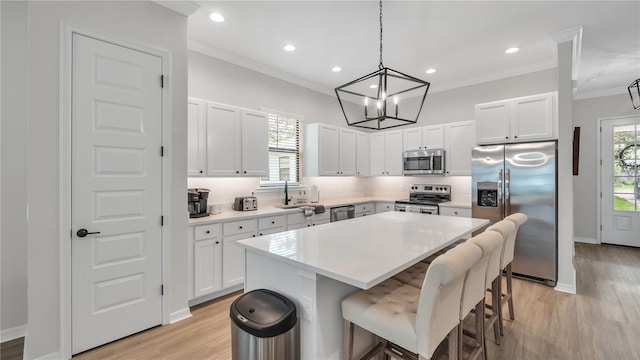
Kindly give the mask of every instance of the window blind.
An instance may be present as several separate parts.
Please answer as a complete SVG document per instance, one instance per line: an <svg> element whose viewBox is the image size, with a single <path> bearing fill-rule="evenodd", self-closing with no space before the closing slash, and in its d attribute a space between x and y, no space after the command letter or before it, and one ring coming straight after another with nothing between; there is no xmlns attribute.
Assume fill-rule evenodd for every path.
<svg viewBox="0 0 640 360"><path fill-rule="evenodd" d="M281 185L285 180L291 183L295 183L299 182L300 176L300 122L298 119L270 113L268 118L269 126L269 177L261 180L261 186Z"/></svg>

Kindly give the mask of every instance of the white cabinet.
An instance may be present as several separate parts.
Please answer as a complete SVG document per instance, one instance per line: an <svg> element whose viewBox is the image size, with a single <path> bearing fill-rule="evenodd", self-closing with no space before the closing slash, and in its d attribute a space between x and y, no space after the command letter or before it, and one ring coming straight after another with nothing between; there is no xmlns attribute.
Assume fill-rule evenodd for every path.
<svg viewBox="0 0 640 360"><path fill-rule="evenodd" d="M360 132L356 132L356 176L370 176L370 137L368 133Z"/></svg>
<svg viewBox="0 0 640 360"><path fill-rule="evenodd" d="M403 147L403 134L401 129L396 131L386 131L382 133L371 134L370 139L371 175L376 176L399 175L403 175L403 161L402 157Z"/></svg>
<svg viewBox="0 0 640 360"><path fill-rule="evenodd" d="M532 141L553 139L557 138L557 112L555 104L556 94L555 92L504 100L475 105L476 127L476 140L478 144L489 144Z"/></svg>
<svg viewBox="0 0 640 360"><path fill-rule="evenodd" d="M462 175L468 176L471 175L471 162L472 150L475 144L475 125L474 121L466 121L462 122L451 123L444 126L446 134L446 147L445 151L446 161L446 175L453 175L457 176Z"/></svg>
<svg viewBox="0 0 640 360"><path fill-rule="evenodd" d="M261 236L286 231L286 215L281 215L279 216L274 216L259 218L258 221L258 235Z"/></svg>
<svg viewBox="0 0 640 360"><path fill-rule="evenodd" d="M360 217L374 214L375 212L375 207L373 203L361 203L363 204L358 204L354 205L355 209L355 217Z"/></svg>
<svg viewBox="0 0 640 360"><path fill-rule="evenodd" d="M406 151L411 150L442 149L444 146L444 127L441 125L412 128L403 130L403 150Z"/></svg>
<svg viewBox="0 0 640 360"><path fill-rule="evenodd" d="M305 143L306 155L305 165L307 176L352 176L356 175L356 133L354 130L341 128L319 123L306 125L306 139Z"/></svg>
<svg viewBox="0 0 640 360"><path fill-rule="evenodd" d="M287 215L287 230L292 230L324 224L329 223L330 221L329 211L319 214L315 214L308 218L304 216L303 211Z"/></svg>
<svg viewBox="0 0 640 360"><path fill-rule="evenodd" d="M230 287L244 283L245 265L245 260L244 249L235 244L236 241L249 238L256 236L257 228L257 219L250 219L248 220L236 221L223 224L223 257L222 284L224 288Z"/></svg>
<svg viewBox="0 0 640 360"><path fill-rule="evenodd" d="M199 297L222 289L222 251L221 228L219 224L197 226L192 229L193 239L193 290L192 297Z"/></svg>
<svg viewBox="0 0 640 360"><path fill-rule="evenodd" d="M452 207L440 205L439 208L439 215L449 216L468 217L470 218L472 215L471 210L470 208Z"/></svg>
<svg viewBox="0 0 640 360"><path fill-rule="evenodd" d="M390 211L394 211L395 209L395 203L393 202L376 202L375 207L375 213L380 213Z"/></svg>
<svg viewBox="0 0 640 360"><path fill-rule="evenodd" d="M195 98L188 98L188 149L187 158L188 162L187 166L188 176L204 176L206 168L206 102Z"/></svg>
<svg viewBox="0 0 640 360"><path fill-rule="evenodd" d="M263 177L268 175L268 121L267 114L262 112L243 109L233 106L189 98L188 103L188 176L229 177L245 176L256 177Z"/></svg>

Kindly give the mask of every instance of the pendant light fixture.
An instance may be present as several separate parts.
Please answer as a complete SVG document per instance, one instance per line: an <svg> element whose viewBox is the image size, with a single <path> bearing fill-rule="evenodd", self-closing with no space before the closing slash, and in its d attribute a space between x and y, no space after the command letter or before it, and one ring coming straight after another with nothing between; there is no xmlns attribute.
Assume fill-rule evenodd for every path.
<svg viewBox="0 0 640 360"><path fill-rule="evenodd" d="M640 110L640 78L639 78L634 81L628 86L628 90L631 100L633 106L635 110Z"/></svg>
<svg viewBox="0 0 640 360"><path fill-rule="evenodd" d="M340 105L348 125L364 128L378 130L416 123L426 98L430 83L384 66L383 61L383 35L382 12L382 0L379 1L380 55L378 70L336 88L335 91Z"/></svg>

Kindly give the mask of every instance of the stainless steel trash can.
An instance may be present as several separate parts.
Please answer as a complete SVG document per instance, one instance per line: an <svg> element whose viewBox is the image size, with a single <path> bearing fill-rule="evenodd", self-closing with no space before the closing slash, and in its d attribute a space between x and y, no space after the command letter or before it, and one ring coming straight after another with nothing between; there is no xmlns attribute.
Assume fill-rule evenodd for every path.
<svg viewBox="0 0 640 360"><path fill-rule="evenodd" d="M237 360L299 360L299 350L296 306L291 300L275 292L265 289L257 289L242 295L233 302L230 309L232 344L232 359Z"/></svg>

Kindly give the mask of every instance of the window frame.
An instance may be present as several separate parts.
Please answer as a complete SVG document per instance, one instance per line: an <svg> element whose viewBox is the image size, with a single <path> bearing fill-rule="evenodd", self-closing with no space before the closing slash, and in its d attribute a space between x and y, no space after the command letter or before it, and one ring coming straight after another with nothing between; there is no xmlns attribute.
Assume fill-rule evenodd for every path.
<svg viewBox="0 0 640 360"><path fill-rule="evenodd" d="M288 187L293 188L305 188L306 186L302 183L303 165L303 150L304 116L273 109L263 108L259 110L268 114L267 118L270 120L271 116L281 117L295 120L298 122L297 155L298 157L297 182L288 182ZM271 189L280 189L284 188L285 182L283 181L265 181L264 178L260 178L260 182L257 188L257 190L265 191ZM279 149L275 150L269 146L268 152L280 152L296 154L296 150Z"/></svg>

